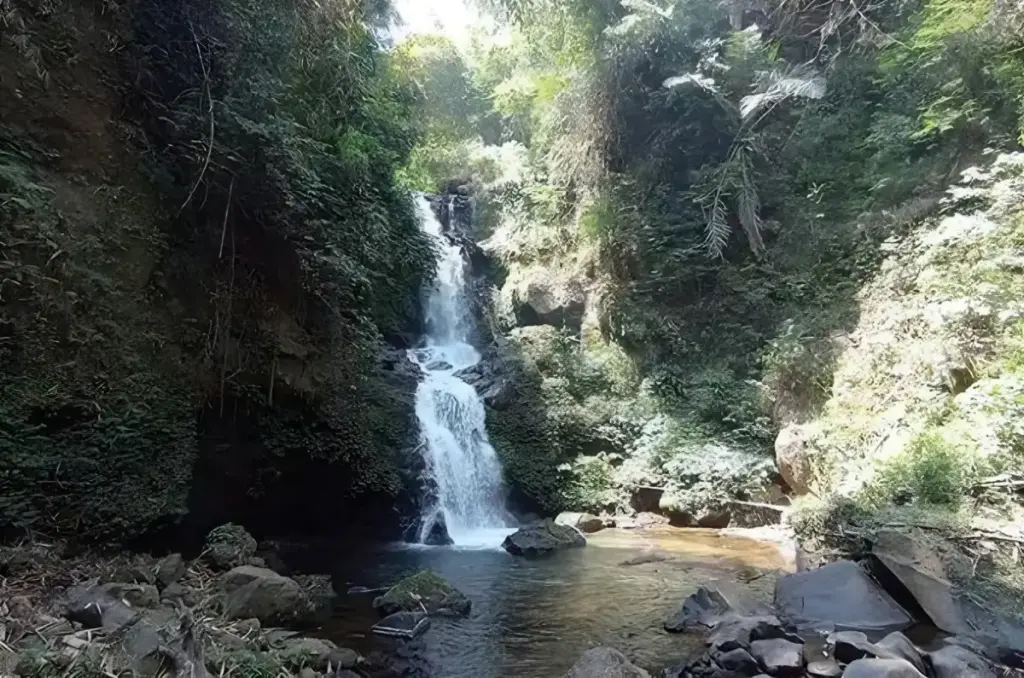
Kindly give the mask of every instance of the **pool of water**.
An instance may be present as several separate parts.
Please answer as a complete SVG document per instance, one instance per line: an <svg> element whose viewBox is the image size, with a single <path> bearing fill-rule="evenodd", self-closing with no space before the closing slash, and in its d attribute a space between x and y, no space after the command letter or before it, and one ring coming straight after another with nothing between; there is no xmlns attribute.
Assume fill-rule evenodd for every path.
<svg viewBox="0 0 1024 678"><path fill-rule="evenodd" d="M652 671L685 659L701 648L701 637L666 634L661 625L701 583L723 580L741 584L754 595L769 600L778 572L792 570L791 560L774 545L706 530L667 529L638 531L608 530L588 537L588 547L534 560L514 557L497 548L471 548L394 546L357 554L340 554L335 561L335 588L385 586L408 573L427 567L436 571L471 598L473 609L467 618L433 618L431 628L417 640L403 641L374 637L368 629L379 618L371 606L373 595L342 596L336 616L321 632L324 636L369 656L375 652L393 658L408 675L444 678L551 678L563 676L585 649L603 644L616 647L640 665Z"/></svg>

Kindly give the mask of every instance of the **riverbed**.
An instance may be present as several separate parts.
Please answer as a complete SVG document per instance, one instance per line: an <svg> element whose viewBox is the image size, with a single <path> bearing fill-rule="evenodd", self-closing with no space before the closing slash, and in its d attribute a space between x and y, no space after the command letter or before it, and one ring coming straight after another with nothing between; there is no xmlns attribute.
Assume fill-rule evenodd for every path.
<svg viewBox="0 0 1024 678"><path fill-rule="evenodd" d="M588 547L533 561L514 557L497 548L431 547L396 545L356 554L341 554L335 562L334 580L337 588L386 586L404 575L426 567L437 572L472 599L473 608L468 618L433 618L430 630L413 642L374 637L367 630L379 617L372 608L372 595L343 596L333 620L323 630L323 636L368 655L379 653L394 659L412 675L442 678L551 678L563 676L584 650L601 644L616 647L638 664L652 671L685 659L701 647L701 637L666 634L661 623L700 585L714 580L738 583L753 595L769 601L778 573L792 570L792 559L776 545L714 531L664 528L652 530L607 530L588 537Z"/></svg>

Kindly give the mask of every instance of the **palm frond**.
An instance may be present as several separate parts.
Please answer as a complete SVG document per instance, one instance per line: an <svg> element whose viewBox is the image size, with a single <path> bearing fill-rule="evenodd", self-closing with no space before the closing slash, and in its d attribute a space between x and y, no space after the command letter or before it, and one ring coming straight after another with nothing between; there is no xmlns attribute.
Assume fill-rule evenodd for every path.
<svg viewBox="0 0 1024 678"><path fill-rule="evenodd" d="M756 256L760 256L765 251L762 235L763 223L760 214L760 201L756 186L748 163L744 163L739 182L737 200L737 207L738 217L746 235L751 249Z"/></svg>
<svg viewBox="0 0 1024 678"><path fill-rule="evenodd" d="M687 73L682 75L668 78L661 83L663 87L669 89L685 85L694 85L713 93L718 93L719 91L713 78L708 77L698 73Z"/></svg>
<svg viewBox="0 0 1024 678"><path fill-rule="evenodd" d="M731 231L727 217L727 210L723 197L720 193L716 193L708 210L708 219L703 246L711 257L721 259Z"/></svg>
<svg viewBox="0 0 1024 678"><path fill-rule="evenodd" d="M780 71L771 71L763 74L757 87L758 91L742 98L740 106L741 115L744 121L751 119L757 113L767 107L776 105L789 98L794 97L809 99L820 99L825 96L827 88L826 79L820 74L809 69L799 67Z"/></svg>

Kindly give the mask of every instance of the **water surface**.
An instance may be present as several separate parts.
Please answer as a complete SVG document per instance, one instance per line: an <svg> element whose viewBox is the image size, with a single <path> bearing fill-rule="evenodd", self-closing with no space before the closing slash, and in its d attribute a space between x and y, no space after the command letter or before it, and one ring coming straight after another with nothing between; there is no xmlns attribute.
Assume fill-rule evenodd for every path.
<svg viewBox="0 0 1024 678"><path fill-rule="evenodd" d="M444 678L552 678L563 675L586 648L601 645L615 646L640 665L653 671L682 660L701 648L702 637L666 634L661 625L699 585L718 579L748 587L752 594L769 601L777 572L792 568L774 545L703 530L668 529L639 531L609 530L588 537L588 547L533 561L514 557L500 550L418 546L384 548L347 561L335 574L341 589L347 585L380 586L423 567L435 570L472 599L473 611L466 619L433 618L430 631L414 641L398 641L371 636L367 630L378 618L371 606L372 596L344 596L336 619L323 632L334 641L368 654L378 650L400 658L411 674ZM652 558L659 561L630 564Z"/></svg>

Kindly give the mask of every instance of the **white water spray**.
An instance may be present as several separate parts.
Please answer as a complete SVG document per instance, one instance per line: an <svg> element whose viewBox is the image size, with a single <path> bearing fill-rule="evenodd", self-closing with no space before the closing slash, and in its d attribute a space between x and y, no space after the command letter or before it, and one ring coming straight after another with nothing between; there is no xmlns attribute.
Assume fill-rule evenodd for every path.
<svg viewBox="0 0 1024 678"><path fill-rule="evenodd" d="M418 210L422 229L437 244L441 253L435 281L427 299L425 347L410 351L410 357L425 372L416 394L416 412L420 426L428 472L436 482L438 492L437 503L425 509L420 541L425 540L437 513L443 514L449 535L457 546L496 546L510 530L506 526L500 464L486 434L484 403L474 388L454 375L459 371L477 364L482 357L468 342L472 324L465 275L465 262L459 247L448 241L426 198L419 197Z"/></svg>

